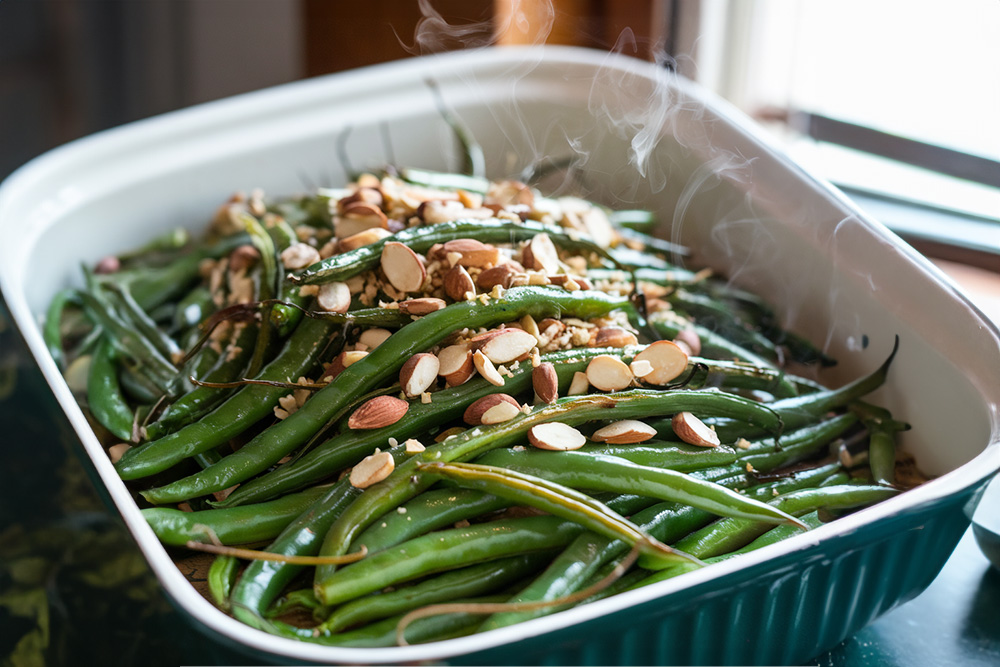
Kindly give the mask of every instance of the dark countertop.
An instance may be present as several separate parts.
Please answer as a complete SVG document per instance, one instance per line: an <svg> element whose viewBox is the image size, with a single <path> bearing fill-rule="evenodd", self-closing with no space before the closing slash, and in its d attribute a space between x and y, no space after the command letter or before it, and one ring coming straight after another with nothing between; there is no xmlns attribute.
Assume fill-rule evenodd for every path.
<svg viewBox="0 0 1000 667"><path fill-rule="evenodd" d="M92 665L253 664L252 658L215 643L192 627L169 603L116 513L103 502L94 484L93 470L0 301L0 424L5 460L0 472L0 664L18 666L84 664ZM823 666L1000 665L1000 571L991 569L969 532L965 535L939 576L923 594L899 607L808 664Z"/></svg>

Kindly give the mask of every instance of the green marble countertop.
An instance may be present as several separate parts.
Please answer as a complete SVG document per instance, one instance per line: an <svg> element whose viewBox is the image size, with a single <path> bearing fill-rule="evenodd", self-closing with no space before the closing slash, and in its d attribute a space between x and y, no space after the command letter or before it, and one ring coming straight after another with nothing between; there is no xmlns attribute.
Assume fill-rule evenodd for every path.
<svg viewBox="0 0 1000 667"><path fill-rule="evenodd" d="M0 469L0 659L3 665L23 666L84 664L91 665L255 664L254 658L217 643L195 629L169 602L116 513L103 502L92 480L94 472L0 301L0 430L5 459ZM827 667L842 665L888 666L931 665L996 666L1000 662L1000 572L991 568L968 532L938 577L923 594L889 613L827 653L807 663Z"/></svg>

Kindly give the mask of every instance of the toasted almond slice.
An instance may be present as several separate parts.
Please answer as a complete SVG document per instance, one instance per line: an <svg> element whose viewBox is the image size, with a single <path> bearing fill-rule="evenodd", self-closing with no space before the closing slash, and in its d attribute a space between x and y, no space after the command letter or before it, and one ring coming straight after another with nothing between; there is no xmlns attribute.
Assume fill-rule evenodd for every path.
<svg viewBox="0 0 1000 667"><path fill-rule="evenodd" d="M126 443L119 443L121 444L112 445L108 450L108 454L110 459L113 464L118 462L126 452L132 448L132 446Z"/></svg>
<svg viewBox="0 0 1000 667"><path fill-rule="evenodd" d="M420 316L426 315L446 307L446 303L443 299L428 297L423 297L406 300L399 302L399 310L404 313L409 315Z"/></svg>
<svg viewBox="0 0 1000 667"><path fill-rule="evenodd" d="M620 359L610 355L600 355L593 358L588 364L586 371L586 376L590 384L601 391L618 391L631 385L633 378L630 368Z"/></svg>
<svg viewBox="0 0 1000 667"><path fill-rule="evenodd" d="M589 393L590 383L586 373L577 371L574 374L567 392L567 396L584 395Z"/></svg>
<svg viewBox="0 0 1000 667"><path fill-rule="evenodd" d="M366 430L380 428L393 424L405 415L409 406L408 402L394 396L382 395L370 399L357 408L348 420L348 427L353 430Z"/></svg>
<svg viewBox="0 0 1000 667"><path fill-rule="evenodd" d="M654 370L651 364L648 360L642 359L644 360L633 360L630 365L630 369L635 377L642 378L651 373Z"/></svg>
<svg viewBox="0 0 1000 667"><path fill-rule="evenodd" d="M455 265L444 275L443 282L443 286L446 294L455 301L461 301L466 299L466 294L470 292L474 295L476 291L475 284L465 267L459 265Z"/></svg>
<svg viewBox="0 0 1000 667"><path fill-rule="evenodd" d="M519 321L521 328L534 336L538 339L540 335L540 331L536 321L530 314L523 317Z"/></svg>
<svg viewBox="0 0 1000 667"><path fill-rule="evenodd" d="M342 361L343 367L347 368L364 358L368 353L367 351L355 350L343 351L340 356Z"/></svg>
<svg viewBox="0 0 1000 667"><path fill-rule="evenodd" d="M531 241L525 246L522 252L522 264L527 268L545 272L551 277L561 272L561 267L557 250L548 234L543 233L532 237Z"/></svg>
<svg viewBox="0 0 1000 667"><path fill-rule="evenodd" d="M682 441L693 445L705 447L714 447L719 446L720 442L718 435L710 428L690 412L680 412L673 417L671 423L674 432Z"/></svg>
<svg viewBox="0 0 1000 667"><path fill-rule="evenodd" d="M623 348L637 343L637 339L635 335L625 329L618 327L610 326L597 329L594 341L594 346L599 347L606 347Z"/></svg>
<svg viewBox="0 0 1000 667"><path fill-rule="evenodd" d="M391 235L388 230L380 227L372 227L340 240L337 247L340 252L347 252L355 249L373 244Z"/></svg>
<svg viewBox="0 0 1000 667"><path fill-rule="evenodd" d="M363 489L373 485L387 478L394 469L394 459L389 452L375 451L377 452L365 458L352 468L349 478L350 483L353 487Z"/></svg>
<svg viewBox="0 0 1000 667"><path fill-rule="evenodd" d="M317 297L317 303L320 309L328 312L341 313L345 313L349 310L351 303L351 295L349 286L343 282L333 282L320 285Z"/></svg>
<svg viewBox="0 0 1000 667"><path fill-rule="evenodd" d="M692 329L681 329L673 341L683 348L686 346L685 352L690 356L696 356L700 355L701 349L701 340L699 335Z"/></svg>
<svg viewBox="0 0 1000 667"><path fill-rule="evenodd" d="M422 258L410 248L404 244L396 242L386 242L381 252L381 267L391 285L400 292L410 293L419 291L426 278L426 272Z"/></svg>
<svg viewBox="0 0 1000 667"><path fill-rule="evenodd" d="M688 355L675 343L671 341L658 341L651 344L644 350L635 356L633 361L648 361L652 367L652 371L642 376L642 381L656 385L665 385L677 377L686 369L688 362Z"/></svg>
<svg viewBox="0 0 1000 667"><path fill-rule="evenodd" d="M543 362L532 369L532 382L533 388L536 394L541 401L547 404L553 403L558 397L558 377L554 365L550 362Z"/></svg>
<svg viewBox="0 0 1000 667"><path fill-rule="evenodd" d="M372 228L389 229L388 218L376 205L364 202L358 202L345 207L342 215L334 216L334 224L335 234L340 240Z"/></svg>
<svg viewBox="0 0 1000 667"><path fill-rule="evenodd" d="M430 353L418 353L411 357L400 369L399 380L404 393L409 397L415 397L426 391L437 379L440 367L440 363L438 357Z"/></svg>
<svg viewBox="0 0 1000 667"><path fill-rule="evenodd" d="M636 420L628 419L612 423L594 432L592 439L596 441L612 444L633 444L643 442L650 439L656 435L656 430L643 422Z"/></svg>
<svg viewBox="0 0 1000 667"><path fill-rule="evenodd" d="M358 342L364 345L370 350L375 348L391 336L392 332L383 328L369 328L362 332L359 337Z"/></svg>
<svg viewBox="0 0 1000 667"><path fill-rule="evenodd" d="M516 415L520 407L517 401L512 397L503 393L495 393L486 395L475 401L467 407L463 415L463 421L471 426L475 426L484 423L483 418L486 413L493 408L503 403L515 411L510 416L503 420L509 419Z"/></svg>
<svg viewBox="0 0 1000 667"><path fill-rule="evenodd" d="M425 447L422 443L415 439L410 438L403 443L405 447L405 452L410 455L419 453L425 451Z"/></svg>
<svg viewBox="0 0 1000 667"><path fill-rule="evenodd" d="M472 351L467 344L461 343L444 348L437 354L440 363L439 375L444 378L449 387L457 386L463 384L474 374L475 370Z"/></svg>
<svg viewBox="0 0 1000 667"><path fill-rule="evenodd" d="M537 339L531 334L523 330L515 328L499 329L496 334L486 339L478 349L494 364L503 364L526 358L537 344Z"/></svg>
<svg viewBox="0 0 1000 667"><path fill-rule="evenodd" d="M495 246L489 245L473 239L454 239L443 244L442 251L446 256L456 252L459 256L457 263L466 267L490 268L500 262L500 252Z"/></svg>
<svg viewBox="0 0 1000 667"><path fill-rule="evenodd" d="M505 402L496 405L490 408L482 415L481 422L484 425L489 425L506 422L516 417L521 414L521 410L519 406L515 407Z"/></svg>
<svg viewBox="0 0 1000 667"><path fill-rule="evenodd" d="M568 425L558 422L548 422L542 424L538 424L530 428L527 434L529 442L534 446L540 449L555 451L569 451L579 449L586 444L586 437L578 430Z"/></svg>
<svg viewBox="0 0 1000 667"><path fill-rule="evenodd" d="M580 215L580 220L585 230L591 236L595 243L603 248L608 248L613 244L617 236L616 232L604 210L596 206L592 206Z"/></svg>
<svg viewBox="0 0 1000 667"><path fill-rule="evenodd" d="M484 379L495 386L504 386L505 382L504 377L499 373L494 365L488 357L480 350L476 350L473 356L473 362L476 369Z"/></svg>
<svg viewBox="0 0 1000 667"><path fill-rule="evenodd" d="M294 243L281 252L280 258L285 268L291 270L296 270L304 268L314 263L319 262L321 258L318 250L307 244L303 243Z"/></svg>

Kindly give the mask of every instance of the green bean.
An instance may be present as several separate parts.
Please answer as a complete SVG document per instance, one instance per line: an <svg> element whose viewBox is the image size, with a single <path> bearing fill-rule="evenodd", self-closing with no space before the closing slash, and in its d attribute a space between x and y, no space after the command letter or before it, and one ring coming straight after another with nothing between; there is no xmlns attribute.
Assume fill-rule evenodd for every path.
<svg viewBox="0 0 1000 667"><path fill-rule="evenodd" d="M335 609L318 628L319 634L332 634L353 626L404 613L427 605L450 601L455 599L483 595L507 587L542 567L551 556L551 551L513 555L450 571L403 588L355 599Z"/></svg>
<svg viewBox="0 0 1000 667"><path fill-rule="evenodd" d="M431 188L447 190L460 190L480 194L486 194L490 186L490 182L485 178L463 174L449 173L407 167L400 170L400 177L405 181L413 184Z"/></svg>
<svg viewBox="0 0 1000 667"><path fill-rule="evenodd" d="M443 530L415 538L340 569L331 577L316 584L317 597L326 605L338 604L401 582L409 581L425 575L508 556L548 550L568 544L582 529L577 525L552 516L534 516L514 519L498 520L466 527Z"/></svg>
<svg viewBox="0 0 1000 667"><path fill-rule="evenodd" d="M849 508L867 505L884 500L899 493L893 489L877 486L842 485L795 491L777 498L769 504L795 515L808 513L820 508ZM741 547L749 543L768 529L767 524L751 520L726 518L688 536L674 544L675 548L688 550L700 558L716 556Z"/></svg>
<svg viewBox="0 0 1000 667"><path fill-rule="evenodd" d="M172 338L158 327L155 321L137 304L126 286L109 282L108 286L113 295L110 301L127 322L132 324L140 335L150 342L155 349L168 360L181 349Z"/></svg>
<svg viewBox="0 0 1000 667"><path fill-rule="evenodd" d="M535 498L528 493L516 493L529 485L568 496L560 487L632 493L684 504L722 516L738 517L773 523L796 523L795 519L787 514L715 484L703 482L694 477L672 470L638 465L617 457L573 451L548 452L534 460L535 465L525 465L523 461L504 468L484 464L456 463L449 464L429 463L418 466L418 470L453 481L466 488L473 488L512 499L567 518L572 515L558 514L560 506L543 494L538 500L545 506L532 504ZM574 500L582 503L584 499L573 496ZM601 528L590 528L599 533ZM540 480L552 485L543 485Z"/></svg>
<svg viewBox="0 0 1000 667"><path fill-rule="evenodd" d="M171 329L175 332L188 330L204 320L217 310L208 286L198 285L191 290L176 304Z"/></svg>
<svg viewBox="0 0 1000 667"><path fill-rule="evenodd" d="M592 292L570 292L552 288L520 287L507 290L502 297L492 299L485 308L479 301L459 302L424 316L393 335L362 359L347 368L296 412L263 432L218 465L164 486L144 491L142 496L157 504L180 501L226 488L261 472L301 445L320 429L339 418L355 393L368 391L396 373L406 360L416 353L427 349L445 339L458 326L474 327L489 326L521 318L525 315L542 316L563 312L580 317L594 317L628 305L627 300Z"/></svg>
<svg viewBox="0 0 1000 667"><path fill-rule="evenodd" d="M92 358L87 386L88 407L96 420L118 438L125 442L132 441L133 422L135 417L124 396L118 378L118 370L114 362L114 349L108 338L102 338Z"/></svg>
<svg viewBox="0 0 1000 667"><path fill-rule="evenodd" d="M287 393L288 389L257 385L249 385L241 389L205 417L159 439L127 451L115 466L119 474L125 480L141 478L161 472L194 455L217 447L245 430L262 418L270 414L278 399ZM258 379L284 381L307 374L314 365L327 344L327 339L334 327L329 323L317 320L309 320L302 324L288 341L280 354L258 375Z"/></svg>
<svg viewBox="0 0 1000 667"><path fill-rule="evenodd" d="M626 544L588 531L583 533L552 562L545 572L514 597L510 602L534 602L555 600L581 590L598 568L624 554L628 548ZM666 501L633 514L633 520L645 531L664 542L672 542L709 523L714 518L709 512ZM805 470L773 483L762 484L747 490L748 496L759 500L769 499L774 489L789 490L806 487L829 477L840 468L839 464L833 464L810 470ZM530 611L498 613L492 616L483 624L483 630L505 626L557 611L559 607L548 607ZM739 471L730 467L725 469L707 470L695 474L704 481L713 480L730 488L742 488L747 486L747 476L738 474L734 477L725 477ZM799 532L797 527L783 525L778 527ZM676 566L665 570L673 573L680 566Z"/></svg>
<svg viewBox="0 0 1000 667"><path fill-rule="evenodd" d="M639 549L650 569L665 566L678 560L688 560L684 554L674 552L644 533L630 521L584 493L544 478L478 464L433 462L418 464L417 470L431 476L450 480L465 488L472 488L503 497L515 503L527 505L559 517L575 522L592 531L623 540Z"/></svg>
<svg viewBox="0 0 1000 667"><path fill-rule="evenodd" d="M240 508L215 509L187 512L170 508L155 507L141 510L142 514L162 543L172 546L184 546L190 541L208 541L213 538L226 545L245 544L274 538L290 523L313 503L328 492L329 487L313 487L304 491L268 502Z"/></svg>
<svg viewBox="0 0 1000 667"><path fill-rule="evenodd" d="M234 584L239 573L239 560L232 556L222 555L215 557L210 567L207 579L210 595L217 606L224 611L228 611L230 607L229 598Z"/></svg>
<svg viewBox="0 0 1000 667"><path fill-rule="evenodd" d="M63 346L62 321L63 314L67 306L79 303L78 291L74 289L68 288L58 291L49 304L43 329L43 338L49 352L59 369L65 369L66 361L66 355Z"/></svg>

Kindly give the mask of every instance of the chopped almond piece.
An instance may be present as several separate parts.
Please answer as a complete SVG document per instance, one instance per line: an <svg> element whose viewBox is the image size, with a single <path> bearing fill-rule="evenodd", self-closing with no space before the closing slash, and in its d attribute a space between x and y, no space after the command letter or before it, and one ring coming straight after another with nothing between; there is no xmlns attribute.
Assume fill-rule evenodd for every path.
<svg viewBox="0 0 1000 667"><path fill-rule="evenodd" d="M527 434L529 442L534 446L540 449L555 451L569 451L578 449L586 445L586 437L578 430L568 425L558 422L548 422L531 427Z"/></svg>
<svg viewBox="0 0 1000 667"><path fill-rule="evenodd" d="M438 357L429 353L418 353L405 362L400 371L399 380L404 393L409 397L413 397L423 394L437 379L440 368L440 363Z"/></svg>
<svg viewBox="0 0 1000 667"><path fill-rule="evenodd" d="M386 242L381 253L381 267L391 285L400 292L407 293L412 293L420 290L426 278L426 272L422 258L406 245L396 242Z"/></svg>
<svg viewBox="0 0 1000 667"><path fill-rule="evenodd" d="M679 376L687 368L688 356L682 348L672 341L658 341L651 344L644 350L634 357L633 362L640 361L648 361L652 367L652 371L640 377L644 382L656 385L665 385Z"/></svg>
<svg viewBox="0 0 1000 667"><path fill-rule="evenodd" d="M631 385L633 378L630 368L619 358L609 355L599 355L589 362L586 371L586 377L591 385L602 391L616 391L624 389Z"/></svg>
<svg viewBox="0 0 1000 667"><path fill-rule="evenodd" d="M615 422L595 431L592 437L593 440L610 444L633 444L643 442L650 439L656 435L656 430L643 422L636 420L629 419Z"/></svg>
<svg viewBox="0 0 1000 667"><path fill-rule="evenodd" d="M717 447L721 443L717 434L703 422L690 412L680 412L673 417L671 423L675 435L684 442L697 446L708 447Z"/></svg>

